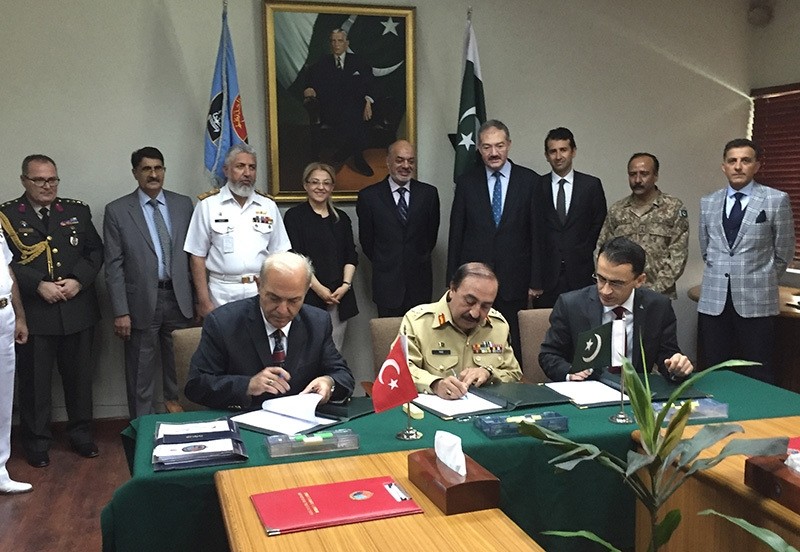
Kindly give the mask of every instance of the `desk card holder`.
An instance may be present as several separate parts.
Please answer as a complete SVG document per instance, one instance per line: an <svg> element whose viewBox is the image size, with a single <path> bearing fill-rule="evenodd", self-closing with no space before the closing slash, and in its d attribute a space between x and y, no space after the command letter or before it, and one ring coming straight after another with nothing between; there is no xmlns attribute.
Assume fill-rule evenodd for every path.
<svg viewBox="0 0 800 552"><path fill-rule="evenodd" d="M500 483L498 478L465 454L466 468L466 476L462 476L441 462L436 456L434 449L424 449L408 454L408 478L446 515L458 514L486 509L499 508L500 490Z"/></svg>

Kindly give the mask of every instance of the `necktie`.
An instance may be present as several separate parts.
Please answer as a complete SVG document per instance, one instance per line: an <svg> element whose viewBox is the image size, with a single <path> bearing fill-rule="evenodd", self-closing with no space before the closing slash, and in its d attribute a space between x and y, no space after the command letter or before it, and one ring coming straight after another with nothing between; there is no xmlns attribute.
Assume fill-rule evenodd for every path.
<svg viewBox="0 0 800 552"><path fill-rule="evenodd" d="M274 340L274 345L272 353L272 359L275 366L283 367L286 355L283 339L283 332L280 330L276 330L270 335Z"/></svg>
<svg viewBox="0 0 800 552"><path fill-rule="evenodd" d="M623 321L623 356L627 355L627 329L624 323L624 318L627 311L623 306L618 306L612 309L615 316L615 320ZM621 366L613 366L609 368L609 372L616 374L619 374L621 371ZM617 344L613 342L613 336L612 339L612 347Z"/></svg>
<svg viewBox="0 0 800 552"><path fill-rule="evenodd" d="M170 275L171 257L171 251L172 247L171 238L162 214L158 206L158 202L154 197L147 202L153 209L153 218L157 233L160 248L162 255L162 259L165 269L165 275L167 279Z"/></svg>
<svg viewBox="0 0 800 552"><path fill-rule="evenodd" d="M740 228L743 217L743 212L741 200L745 195L741 192L736 192L734 195L735 202L731 209L730 213L725 222L724 228L729 247L732 247Z"/></svg>
<svg viewBox="0 0 800 552"><path fill-rule="evenodd" d="M398 215L402 223L405 225L407 221L408 217L408 204L406 200L405 195L408 190L404 187L398 187L399 199L397 205L397 209Z"/></svg>
<svg viewBox="0 0 800 552"><path fill-rule="evenodd" d="M502 213L502 197L501 174L498 170L492 174L495 178L492 196L492 214L495 226L499 226Z"/></svg>
<svg viewBox="0 0 800 552"><path fill-rule="evenodd" d="M48 228L49 222L49 209L46 207L42 207L39 212L40 212L41 220L45 228Z"/></svg>
<svg viewBox="0 0 800 552"><path fill-rule="evenodd" d="M343 68L342 62L340 56L335 56L336 60L336 68L340 70Z"/></svg>
<svg viewBox="0 0 800 552"><path fill-rule="evenodd" d="M566 206L566 199L565 195L564 184L568 182L563 178L558 181L558 189L556 203L556 210L560 221L562 225L565 224L567 215Z"/></svg>

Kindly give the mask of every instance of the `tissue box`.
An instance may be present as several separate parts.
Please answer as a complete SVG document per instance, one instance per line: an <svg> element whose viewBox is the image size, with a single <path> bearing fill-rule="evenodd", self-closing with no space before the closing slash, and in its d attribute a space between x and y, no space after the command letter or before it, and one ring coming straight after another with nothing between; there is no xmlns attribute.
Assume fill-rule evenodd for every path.
<svg viewBox="0 0 800 552"><path fill-rule="evenodd" d="M425 449L408 454L408 477L444 514L449 515L499 507L500 491L500 481L493 475L465 454L467 476L461 476L437 459L434 449Z"/></svg>
<svg viewBox="0 0 800 552"><path fill-rule="evenodd" d="M758 456L747 458L745 462L745 484L765 496L772 499L795 512L800 514L800 475L791 470L785 463L786 455L776 456Z"/></svg>

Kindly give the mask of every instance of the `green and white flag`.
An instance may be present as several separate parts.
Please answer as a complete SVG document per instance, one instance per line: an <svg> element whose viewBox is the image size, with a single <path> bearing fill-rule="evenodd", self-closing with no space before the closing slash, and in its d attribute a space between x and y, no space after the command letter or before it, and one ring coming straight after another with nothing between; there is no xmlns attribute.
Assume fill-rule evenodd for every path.
<svg viewBox="0 0 800 552"><path fill-rule="evenodd" d="M575 352L570 372L574 373L591 368L597 370L605 369L611 364L612 321L595 328L586 331L578 335L575 344Z"/></svg>
<svg viewBox="0 0 800 552"><path fill-rule="evenodd" d="M476 147L478 127L486 121L485 100L476 38L473 30L470 11L468 15L465 39L463 72L457 133L448 135L455 150L454 179L477 163L477 151Z"/></svg>

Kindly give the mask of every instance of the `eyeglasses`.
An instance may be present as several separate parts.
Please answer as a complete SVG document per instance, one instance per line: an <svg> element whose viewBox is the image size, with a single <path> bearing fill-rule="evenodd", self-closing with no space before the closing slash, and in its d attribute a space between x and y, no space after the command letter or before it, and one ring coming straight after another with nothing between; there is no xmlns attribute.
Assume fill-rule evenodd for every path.
<svg viewBox="0 0 800 552"><path fill-rule="evenodd" d="M634 280L625 281L617 280L609 280L604 277L599 275L595 273L591 275L593 279L600 287L607 285L613 289L617 290L622 288L632 283Z"/></svg>
<svg viewBox="0 0 800 552"><path fill-rule="evenodd" d="M324 180L324 181L316 179L312 179L314 180L309 180L308 179L307 184L314 186L322 185L326 187L331 187L333 186L333 182L329 180Z"/></svg>
<svg viewBox="0 0 800 552"><path fill-rule="evenodd" d="M157 174L161 174L165 171L165 167L161 166L153 166L155 167L148 166L144 166L146 167L142 167L138 170L140 171L147 174L154 172Z"/></svg>
<svg viewBox="0 0 800 552"><path fill-rule="evenodd" d="M60 183L60 178L56 177L47 178L39 177L31 178L25 175L22 177L31 182L36 186L40 188L46 185L51 186L56 186Z"/></svg>

